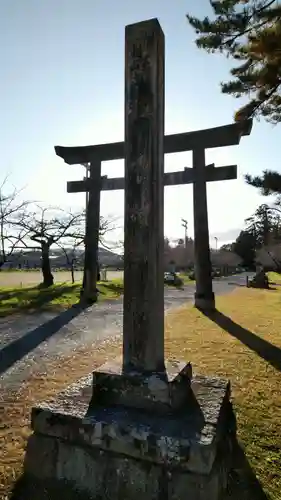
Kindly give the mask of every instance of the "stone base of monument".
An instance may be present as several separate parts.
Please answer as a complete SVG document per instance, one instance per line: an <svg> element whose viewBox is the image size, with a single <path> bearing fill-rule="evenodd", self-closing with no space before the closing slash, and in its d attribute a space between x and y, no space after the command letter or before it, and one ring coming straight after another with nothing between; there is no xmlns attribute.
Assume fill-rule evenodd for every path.
<svg viewBox="0 0 281 500"><path fill-rule="evenodd" d="M30 500L53 500L65 498L106 500L188 500L220 500L226 487L232 452L232 446L235 441L235 420L232 410L229 383L220 379L195 376L189 381L187 376L190 371L189 365L177 375L173 372L177 366L172 364L172 374L168 375L166 381L147 378L147 382L142 384L137 376L133 383L128 375L124 378L113 369L105 378L105 369L94 373L94 391L92 387L92 376L82 379L48 403L44 403L32 410L32 424L33 432L28 442L24 466L24 492L21 497ZM101 388L100 381L108 390L106 397ZM131 401L133 384L137 394ZM115 388L114 405L109 398L114 392Z"/></svg>

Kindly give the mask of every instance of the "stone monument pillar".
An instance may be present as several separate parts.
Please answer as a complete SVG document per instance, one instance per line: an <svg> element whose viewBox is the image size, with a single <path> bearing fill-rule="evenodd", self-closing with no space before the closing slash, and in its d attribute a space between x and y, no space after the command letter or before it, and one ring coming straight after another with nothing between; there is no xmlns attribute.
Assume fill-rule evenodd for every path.
<svg viewBox="0 0 281 500"><path fill-rule="evenodd" d="M164 269L163 264L164 242L163 224L164 204L164 151L163 147L164 137L164 35L158 21L149 21L126 27L125 60L125 228L124 255L124 307L123 358L124 371L131 368L143 371L163 371L164 367Z"/></svg>
<svg viewBox="0 0 281 500"><path fill-rule="evenodd" d="M219 500L226 486L232 440L236 429L230 425L231 408L229 400L230 391L229 383L216 378L192 377L190 364L164 360L163 247L163 134L164 99L164 36L157 19L126 27L126 82L125 111L126 133L125 196L125 274L123 359L111 361L93 373L93 377L83 379L50 402L42 404L32 410L33 435L29 439L25 460L26 496L29 500L45 500L59 497L79 500L187 500Z"/></svg>

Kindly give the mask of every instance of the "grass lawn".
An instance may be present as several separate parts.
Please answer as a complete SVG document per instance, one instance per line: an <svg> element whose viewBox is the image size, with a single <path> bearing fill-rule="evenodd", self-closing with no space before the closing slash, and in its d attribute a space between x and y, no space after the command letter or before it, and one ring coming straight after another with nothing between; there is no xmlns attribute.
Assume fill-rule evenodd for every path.
<svg viewBox="0 0 281 500"><path fill-rule="evenodd" d="M71 306L79 302L81 285L81 281L74 284L65 283L57 283L46 289L36 286L19 286L11 288L9 287L0 287L0 317L4 317L13 314L21 312L37 312L45 310L61 310ZM99 300L118 298L123 292L123 280L119 278L104 282L100 282L96 285L99 291ZM186 275L183 284L194 283Z"/></svg>
<svg viewBox="0 0 281 500"><path fill-rule="evenodd" d="M225 377L231 380L238 425L239 437L245 449L248 460L263 488L270 500L279 500L281 487L281 400L280 396L281 346L281 289L273 290L264 290L240 288L230 294L217 298L218 311L211 317L207 317L189 305L170 311L166 317L166 354L168 358L183 359L192 363L194 372ZM117 343L85 351L76 351L71 358L62 359L50 365L44 374L34 374L17 394L1 394L0 437L0 498L5 498L15 481L20 475L26 439L29 433L29 418L31 406L35 403L50 397L109 358L120 353L122 347ZM259 497L242 495L234 498L240 500L254 500Z"/></svg>
<svg viewBox="0 0 281 500"><path fill-rule="evenodd" d="M207 317L192 307L183 307L168 315L166 329L166 347L167 357L183 358L191 361L194 372L225 377L231 380L238 426L239 436L245 448L247 457L269 498L276 500L280 499L281 481L281 400L280 396L281 368L281 289L274 291L240 288L231 294L217 298L217 307L219 312L214 315L213 319Z"/></svg>
<svg viewBox="0 0 281 500"><path fill-rule="evenodd" d="M195 283L195 280L191 280L188 275L189 274L183 273L179 273L179 277L183 280L184 285L193 284Z"/></svg>
<svg viewBox="0 0 281 500"><path fill-rule="evenodd" d="M277 284L281 284L281 274L274 272L269 272L268 275L268 277L271 283L272 282Z"/></svg>
<svg viewBox="0 0 281 500"><path fill-rule="evenodd" d="M80 295L81 283L69 284L71 283L58 283L46 289L40 288L40 286L18 287L12 288L0 287L0 317L6 316L14 313L48 309L59 310L73 305L79 302ZM123 282L120 278L106 282L99 282L97 286L99 292L99 300L119 297L123 292Z"/></svg>

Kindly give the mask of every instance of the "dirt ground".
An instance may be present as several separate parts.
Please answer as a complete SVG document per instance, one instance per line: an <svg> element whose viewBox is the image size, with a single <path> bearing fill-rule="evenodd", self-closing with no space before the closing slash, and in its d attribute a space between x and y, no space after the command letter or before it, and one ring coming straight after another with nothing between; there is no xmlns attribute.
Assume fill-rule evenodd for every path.
<svg viewBox="0 0 281 500"><path fill-rule="evenodd" d="M40 271L18 271L16 272L0 272L0 287L12 287L34 285L40 284L42 280L42 275ZM71 276L69 271L57 271L53 272L55 283L62 282L71 282ZM123 275L123 271L107 271L107 279L109 280L117 278L121 278ZM76 271L75 274L75 280L78 281L82 280L82 271Z"/></svg>

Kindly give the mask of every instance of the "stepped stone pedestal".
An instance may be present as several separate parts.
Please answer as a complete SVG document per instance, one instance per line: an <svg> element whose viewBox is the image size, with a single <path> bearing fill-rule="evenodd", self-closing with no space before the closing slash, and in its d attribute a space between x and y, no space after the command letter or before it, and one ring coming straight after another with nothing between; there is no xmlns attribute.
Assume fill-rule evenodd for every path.
<svg viewBox="0 0 281 500"><path fill-rule="evenodd" d="M25 498L31 500L55 500L59 498L91 500L117 500L219 500L226 488L227 477L230 466L232 446L235 440L235 420L232 412L229 383L223 380L198 376L192 377L190 365L184 366L175 362L167 364L167 373L162 376L158 374L140 377L136 374L122 376L118 361L100 368L93 376L82 379L48 403L43 403L32 410L32 423L33 433L29 439L24 465L25 477Z"/></svg>

